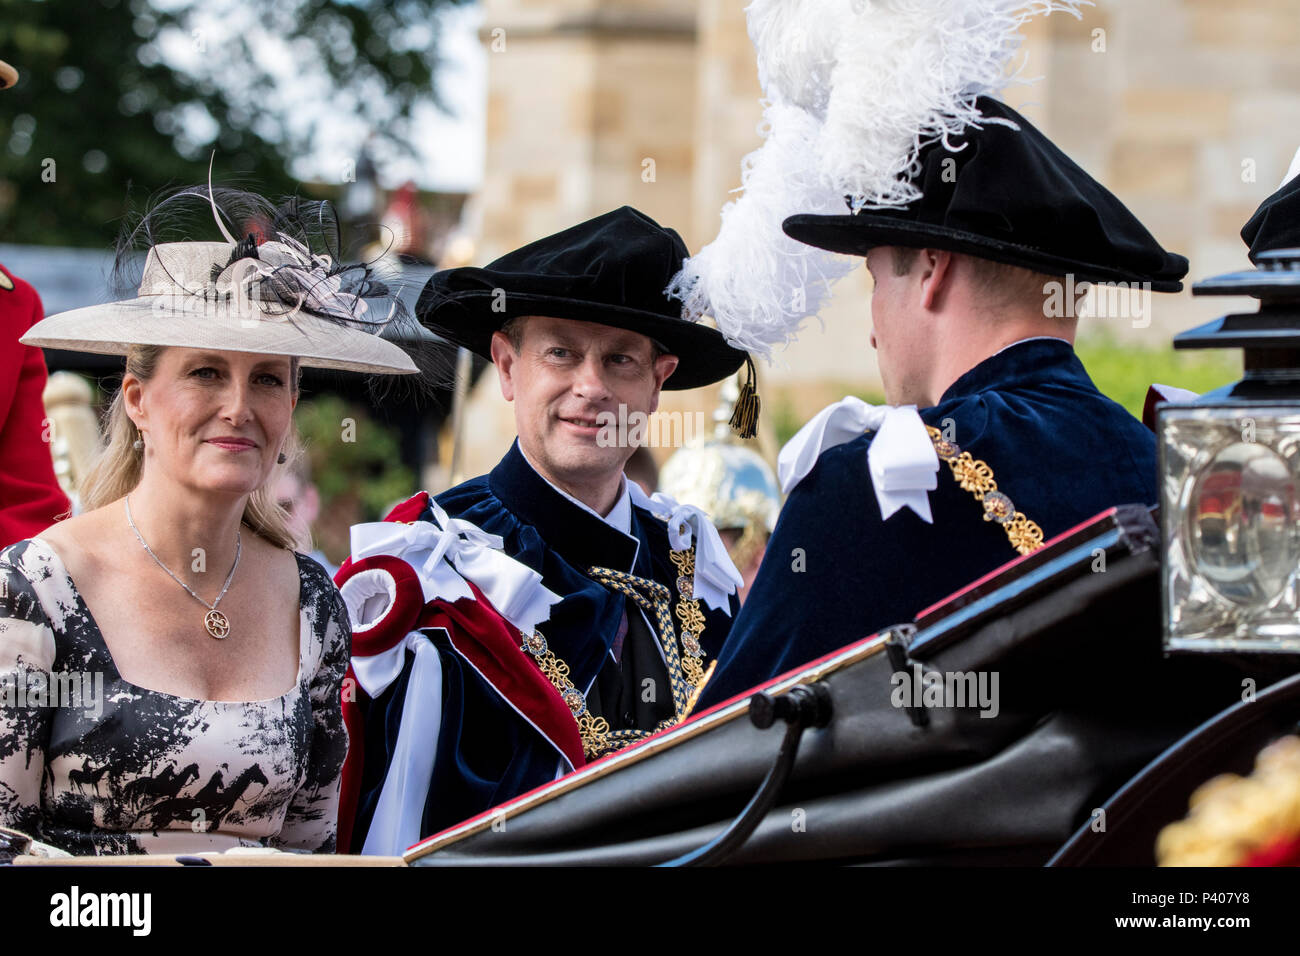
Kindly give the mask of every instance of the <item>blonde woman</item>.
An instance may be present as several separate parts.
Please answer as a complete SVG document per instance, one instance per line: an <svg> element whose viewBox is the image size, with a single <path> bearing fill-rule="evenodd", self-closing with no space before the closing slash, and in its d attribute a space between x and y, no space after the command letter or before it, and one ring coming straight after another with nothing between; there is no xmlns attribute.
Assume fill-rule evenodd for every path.
<svg viewBox="0 0 1300 956"><path fill-rule="evenodd" d="M375 334L390 316L388 301L365 301L381 291L364 269L343 269L298 241L264 201L242 194L223 197L270 241L235 240L217 218L227 242L151 243L136 298L46 318L23 338L27 344L126 354L126 369L107 421L107 446L85 483L83 513L0 551L0 691L13 705L0 708L0 823L75 854L184 853L256 844L317 852L334 852L340 776L348 741L340 713L340 689L350 655L350 626L338 592L320 565L300 554L272 493L293 448L293 415L302 365L380 374L415 372L404 350ZM189 190L169 202L200 199L210 203L207 190Z"/></svg>

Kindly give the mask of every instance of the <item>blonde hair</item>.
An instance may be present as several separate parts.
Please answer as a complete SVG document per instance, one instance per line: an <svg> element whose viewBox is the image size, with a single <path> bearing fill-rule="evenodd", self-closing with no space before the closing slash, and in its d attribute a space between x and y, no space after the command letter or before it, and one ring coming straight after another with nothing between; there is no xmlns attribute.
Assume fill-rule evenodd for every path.
<svg viewBox="0 0 1300 956"><path fill-rule="evenodd" d="M83 510L89 511L116 501L135 489L142 477L143 453L135 451L134 444L142 436L127 413L120 387L110 405L104 430L106 442L87 472L80 494ZM291 424L282 449L287 462L275 466L266 482L248 496L241 522L263 538L280 547L293 550L301 546L289 529L288 514L279 506L275 491L278 480L303 452L296 427ZM126 356L126 372L146 383L154 376L164 346L134 345ZM297 394L300 368L298 358L292 358L290 373L292 393Z"/></svg>

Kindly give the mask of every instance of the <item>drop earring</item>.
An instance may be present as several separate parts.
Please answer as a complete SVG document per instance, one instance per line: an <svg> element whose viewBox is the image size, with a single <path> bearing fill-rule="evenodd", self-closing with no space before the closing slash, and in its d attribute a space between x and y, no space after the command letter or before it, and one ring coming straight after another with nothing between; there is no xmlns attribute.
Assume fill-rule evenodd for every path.
<svg viewBox="0 0 1300 956"><path fill-rule="evenodd" d="M280 452L277 458L277 464L284 464L287 460L286 455L282 452Z"/></svg>
<svg viewBox="0 0 1300 956"><path fill-rule="evenodd" d="M144 447L144 443L142 437L138 437L133 443L132 446L133 450L138 453L142 451Z"/></svg>

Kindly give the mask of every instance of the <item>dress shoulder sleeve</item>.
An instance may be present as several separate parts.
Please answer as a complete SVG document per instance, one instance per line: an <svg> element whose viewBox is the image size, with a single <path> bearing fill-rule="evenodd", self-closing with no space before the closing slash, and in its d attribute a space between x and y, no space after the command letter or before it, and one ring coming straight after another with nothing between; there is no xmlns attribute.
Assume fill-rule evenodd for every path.
<svg viewBox="0 0 1300 956"><path fill-rule="evenodd" d="M23 559L31 543L25 540L0 551L0 823L40 840L41 794L51 716L48 698L51 671L56 653L55 635L37 593L38 584L30 576Z"/></svg>
<svg viewBox="0 0 1300 956"><path fill-rule="evenodd" d="M312 717L305 778L293 797L280 832L270 843L277 847L325 853L336 852L339 799L343 766L349 745L342 714L342 686L351 654L351 627L344 601L325 570L309 558L299 557L304 608L310 631L304 664Z"/></svg>

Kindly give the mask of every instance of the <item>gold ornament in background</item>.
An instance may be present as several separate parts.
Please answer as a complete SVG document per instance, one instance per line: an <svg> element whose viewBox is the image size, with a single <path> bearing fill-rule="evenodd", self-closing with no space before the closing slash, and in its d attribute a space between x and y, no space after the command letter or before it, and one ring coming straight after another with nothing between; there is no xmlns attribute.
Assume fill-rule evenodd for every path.
<svg viewBox="0 0 1300 956"><path fill-rule="evenodd" d="M48 419L44 433L48 438L56 476L62 489L72 502L74 514L79 511L79 488L100 448L100 437L97 419L93 408L94 390L84 378L74 373L59 370L50 375L43 393L43 401Z"/></svg>
<svg viewBox="0 0 1300 956"><path fill-rule="evenodd" d="M1252 854L1270 847L1281 841L1300 837L1300 736L1284 736L1264 748L1257 754L1254 771L1247 777L1230 774L1219 775L1201 785L1190 797L1188 817L1165 826L1157 838L1156 855L1159 866L1198 866L1219 867L1240 865Z"/></svg>
<svg viewBox="0 0 1300 956"><path fill-rule="evenodd" d="M738 531L738 539L727 548L738 569L744 570L767 541L775 525L781 505L781 495L773 469L749 442L742 441L731 433L728 423L742 390L737 373L723 384L718 408L713 412L714 434L710 439L688 443L666 461L660 471L659 490L681 503L700 508L719 531Z"/></svg>

